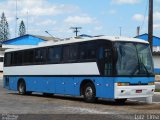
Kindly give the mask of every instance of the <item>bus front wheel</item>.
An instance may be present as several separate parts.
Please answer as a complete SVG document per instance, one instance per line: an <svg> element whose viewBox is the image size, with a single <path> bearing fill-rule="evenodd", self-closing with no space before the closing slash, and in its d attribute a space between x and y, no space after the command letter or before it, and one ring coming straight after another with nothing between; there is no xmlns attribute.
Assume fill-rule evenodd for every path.
<svg viewBox="0 0 160 120"><path fill-rule="evenodd" d="M96 91L95 86L91 83L89 82L85 84L84 89L84 94L83 92L84 96L84 100L87 102L88 102L92 103L96 101Z"/></svg>
<svg viewBox="0 0 160 120"><path fill-rule="evenodd" d="M18 85L18 91L20 95L22 95L26 94L26 86L24 81L20 81Z"/></svg>

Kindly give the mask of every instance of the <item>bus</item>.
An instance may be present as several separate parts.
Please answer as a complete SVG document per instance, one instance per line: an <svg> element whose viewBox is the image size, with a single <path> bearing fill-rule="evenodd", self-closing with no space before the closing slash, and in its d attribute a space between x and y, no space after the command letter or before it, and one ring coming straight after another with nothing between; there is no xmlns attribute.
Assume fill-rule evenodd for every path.
<svg viewBox="0 0 160 120"><path fill-rule="evenodd" d="M42 93L48 95L58 94L76 96L82 96L86 102L95 102L98 98L102 98L113 99L118 102L124 103L128 98L143 97L149 97L153 96L155 89L155 84L153 63L151 50L148 42L140 39L124 37L104 36L97 36L99 37L81 38L71 38L67 40L63 40L47 44L42 44L35 47L31 47L20 49L10 49L5 51L4 66L4 88L15 91L22 95L26 94L30 94L34 92Z"/></svg>
<svg viewBox="0 0 160 120"><path fill-rule="evenodd" d="M3 72L3 65L4 55L0 54L0 72Z"/></svg>

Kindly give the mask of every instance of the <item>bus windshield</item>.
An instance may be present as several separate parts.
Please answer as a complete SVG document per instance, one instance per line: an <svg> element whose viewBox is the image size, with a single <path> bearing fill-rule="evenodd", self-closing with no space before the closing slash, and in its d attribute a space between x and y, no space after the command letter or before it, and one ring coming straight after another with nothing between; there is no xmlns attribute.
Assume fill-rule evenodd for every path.
<svg viewBox="0 0 160 120"><path fill-rule="evenodd" d="M145 76L154 75L153 66L153 62L151 53L149 44L136 43L130 42L116 42L114 46L115 46L116 52L116 71L117 75L121 75L138 76L142 75Z"/></svg>

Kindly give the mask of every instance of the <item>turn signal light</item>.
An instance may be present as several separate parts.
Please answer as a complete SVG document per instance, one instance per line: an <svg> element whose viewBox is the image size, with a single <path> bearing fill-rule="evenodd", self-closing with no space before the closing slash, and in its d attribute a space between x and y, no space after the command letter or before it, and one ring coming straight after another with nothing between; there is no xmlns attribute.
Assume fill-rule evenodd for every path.
<svg viewBox="0 0 160 120"><path fill-rule="evenodd" d="M121 82L117 83L118 86L129 86L129 83L119 83Z"/></svg>
<svg viewBox="0 0 160 120"><path fill-rule="evenodd" d="M153 82L149 82L148 85L155 85L155 83Z"/></svg>

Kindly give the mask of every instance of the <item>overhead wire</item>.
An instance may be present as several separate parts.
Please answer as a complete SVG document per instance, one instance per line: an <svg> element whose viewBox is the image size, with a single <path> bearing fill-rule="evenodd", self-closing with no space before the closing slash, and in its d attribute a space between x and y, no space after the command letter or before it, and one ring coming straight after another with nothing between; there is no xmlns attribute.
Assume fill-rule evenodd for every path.
<svg viewBox="0 0 160 120"><path fill-rule="evenodd" d="M143 21L140 27L142 28L140 29L142 29L145 23L147 11L148 9L148 0L145 0L146 2L144 15Z"/></svg>

